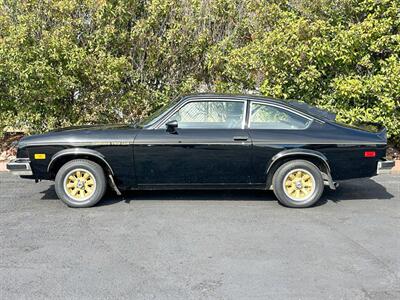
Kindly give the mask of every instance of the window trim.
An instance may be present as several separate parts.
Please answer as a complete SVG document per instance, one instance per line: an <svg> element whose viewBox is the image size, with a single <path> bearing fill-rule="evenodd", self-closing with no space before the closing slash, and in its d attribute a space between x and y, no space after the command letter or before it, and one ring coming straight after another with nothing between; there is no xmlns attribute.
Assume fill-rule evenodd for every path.
<svg viewBox="0 0 400 300"><path fill-rule="evenodd" d="M248 122L248 126L247 128L251 130L304 130L308 129L311 125L313 123L314 119L302 113L279 104L263 102L264 101L256 101L250 100L249 107ZM279 128L275 129L251 128L251 115L253 102L255 104L260 104L262 105L275 107L290 112L310 121L306 127L304 128L283 129L279 129Z"/></svg>
<svg viewBox="0 0 400 300"><path fill-rule="evenodd" d="M191 128L189 129L198 130L244 130L246 127L246 119L248 106L247 104L248 100L244 99L226 99L212 98L208 98L206 99L188 99L187 101L183 101L180 105L178 105L174 108L162 118L163 119L159 121L159 123L154 126L154 129L160 129L161 126L165 125L165 121L167 120L184 106L192 102L242 102L244 108L243 111L243 118L242 123L240 128ZM179 122L178 124L178 129L179 127Z"/></svg>

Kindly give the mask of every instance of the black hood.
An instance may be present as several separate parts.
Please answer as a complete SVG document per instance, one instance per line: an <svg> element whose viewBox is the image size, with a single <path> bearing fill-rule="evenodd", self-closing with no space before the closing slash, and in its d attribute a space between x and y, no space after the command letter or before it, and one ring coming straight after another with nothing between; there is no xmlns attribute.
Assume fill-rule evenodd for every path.
<svg viewBox="0 0 400 300"><path fill-rule="evenodd" d="M42 134L27 136L20 140L19 147L24 147L34 145L59 145L82 146L99 144L97 145L120 144L131 144L140 130L137 126L131 125L90 125L88 126L78 126L59 129Z"/></svg>
<svg viewBox="0 0 400 300"><path fill-rule="evenodd" d="M62 128L55 129L48 132L59 132L72 131L91 130L95 131L100 130L109 130L125 128L129 128L136 127L135 125L117 124L98 124L94 125L87 125L77 126L73 126Z"/></svg>

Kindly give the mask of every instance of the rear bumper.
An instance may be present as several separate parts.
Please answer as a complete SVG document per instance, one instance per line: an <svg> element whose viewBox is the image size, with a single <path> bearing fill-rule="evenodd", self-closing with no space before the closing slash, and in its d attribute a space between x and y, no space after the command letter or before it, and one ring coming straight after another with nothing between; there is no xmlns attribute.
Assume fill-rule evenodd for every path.
<svg viewBox="0 0 400 300"><path fill-rule="evenodd" d="M32 176L33 174L30 164L30 160L27 158L18 158L14 160L13 160L7 164L7 168L11 173L15 175L26 176Z"/></svg>
<svg viewBox="0 0 400 300"><path fill-rule="evenodd" d="M377 170L377 174L380 174L389 173L391 169L395 166L395 162L394 161L390 161L385 159L381 159L383 160L378 161Z"/></svg>

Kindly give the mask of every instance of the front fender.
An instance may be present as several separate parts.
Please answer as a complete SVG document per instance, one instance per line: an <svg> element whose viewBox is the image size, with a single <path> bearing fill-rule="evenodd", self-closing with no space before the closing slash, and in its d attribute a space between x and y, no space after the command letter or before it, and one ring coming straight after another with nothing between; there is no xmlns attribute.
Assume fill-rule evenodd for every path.
<svg viewBox="0 0 400 300"><path fill-rule="evenodd" d="M107 167L109 171L112 176L114 175L113 169L112 168L106 160L104 156L104 155L97 151L92 149L80 148L74 148L70 149L65 149L60 151L53 155L48 165L47 172L50 173L54 165L56 164L57 160L61 159L62 157L71 156L85 156L94 157L99 160Z"/></svg>

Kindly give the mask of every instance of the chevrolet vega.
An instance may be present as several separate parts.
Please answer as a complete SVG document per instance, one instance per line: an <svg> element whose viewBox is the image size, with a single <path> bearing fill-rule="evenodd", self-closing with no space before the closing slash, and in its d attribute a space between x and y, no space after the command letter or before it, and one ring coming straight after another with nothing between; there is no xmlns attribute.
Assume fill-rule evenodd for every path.
<svg viewBox="0 0 400 300"><path fill-rule="evenodd" d="M62 129L38 135L27 136L19 142L16 159L7 165L10 171L22 177L38 180L54 180L56 193L63 202L72 207L89 207L95 205L103 196L108 186L118 194L125 190L160 189L272 189L280 203L289 207L309 207L316 203L323 193L325 186L335 191L338 180L375 176L378 169L390 168L394 162L384 160L387 145L386 130L370 131L336 123L334 115L303 103L283 101L257 96L239 95L197 94L185 96L164 107L149 118L137 124L127 125L97 125Z"/></svg>

